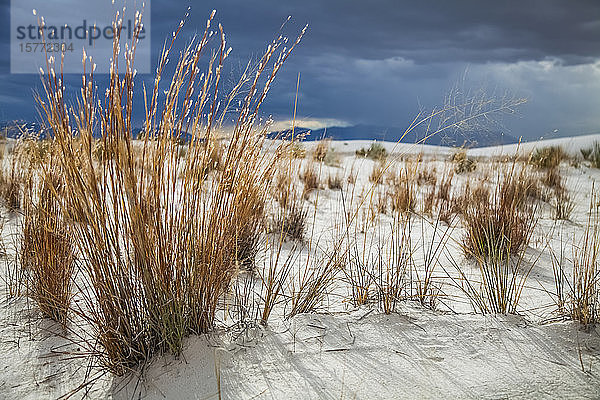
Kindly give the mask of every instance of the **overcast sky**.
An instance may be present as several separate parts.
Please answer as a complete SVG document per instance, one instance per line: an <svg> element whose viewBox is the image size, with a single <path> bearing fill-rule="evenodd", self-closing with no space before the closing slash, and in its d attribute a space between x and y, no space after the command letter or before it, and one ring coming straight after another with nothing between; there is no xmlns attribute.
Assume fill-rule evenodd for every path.
<svg viewBox="0 0 600 400"><path fill-rule="evenodd" d="M288 15L293 17L285 32L291 37L308 22L309 28L305 38L284 67L263 110L282 122L292 116L297 74L301 75L298 115L309 125L363 124L405 127L421 107L430 108L440 104L449 89L463 79L469 88L485 88L491 93L509 91L515 95L529 98L518 116L503 121L510 134L530 138L600 132L600 1L546 0L488 1L475 0L365 1L336 0L268 1L231 0L223 1L153 1L151 23L153 58L157 58L164 39L178 23L191 4L191 13L184 32L184 40L204 28L206 19L212 9L217 9L216 20L222 23L233 50L228 69L235 75L246 61L261 54ZM32 75L10 75L9 51L10 4L8 0L2 0L0 23L0 120L21 119L38 119L31 93L39 86L39 77ZM81 79L72 75L67 81L68 86L77 85Z"/></svg>

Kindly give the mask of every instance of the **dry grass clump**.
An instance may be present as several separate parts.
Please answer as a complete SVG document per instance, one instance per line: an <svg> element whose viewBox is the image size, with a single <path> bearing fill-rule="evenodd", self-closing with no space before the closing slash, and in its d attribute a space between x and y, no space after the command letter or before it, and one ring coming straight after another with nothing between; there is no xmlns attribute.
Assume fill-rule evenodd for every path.
<svg viewBox="0 0 600 400"><path fill-rule="evenodd" d="M20 168L17 164L17 160L14 156L11 161L10 172L9 170L8 176L0 165L0 197L3 201L5 206L11 211L18 210L21 206L21 200L23 180Z"/></svg>
<svg viewBox="0 0 600 400"><path fill-rule="evenodd" d="M295 187L293 183L293 179L289 172L289 169L286 168L279 171L276 175L274 181L273 189L274 191L273 195L275 199L281 207L286 207L288 203L292 196L292 192L295 191Z"/></svg>
<svg viewBox="0 0 600 400"><path fill-rule="evenodd" d="M439 259L452 228L441 229L439 220L434 222L432 237L426 239L423 228L420 244L415 244L412 239L414 234L410 215L397 214L393 220L390 234L385 232L385 237L375 232L359 246L356 242L351 244L348 253L348 261L343 269L345 280L350 289L352 305L359 306L374 302L386 315L396 311L399 303L409 300L416 300L424 307L435 309L442 288L434 273L439 268Z"/></svg>
<svg viewBox="0 0 600 400"><path fill-rule="evenodd" d="M235 196L233 208L234 214L232 217L235 227L234 233L236 241L235 246L235 253L236 259L240 265L246 269L253 269L256 256L258 252L260 241L265 228L265 206L266 200L263 192L263 188L253 182L246 181L251 176L245 175L240 175L238 186L240 187L235 190Z"/></svg>
<svg viewBox="0 0 600 400"><path fill-rule="evenodd" d="M31 136L27 136L17 141L15 148L15 160L18 160L23 167L29 169L36 169L44 166L48 161L49 156L52 152L55 144L51 139L40 139Z"/></svg>
<svg viewBox="0 0 600 400"><path fill-rule="evenodd" d="M376 142L373 142L368 149L362 148L356 151L355 154L360 157L364 157L376 161L381 161L387 158L388 153L384 146Z"/></svg>
<svg viewBox="0 0 600 400"><path fill-rule="evenodd" d="M426 169L422 167L420 169L419 167L416 176L416 181L418 185L436 185L438 177L437 176L437 171L435 167ZM419 165L423 165L422 161Z"/></svg>
<svg viewBox="0 0 600 400"><path fill-rule="evenodd" d="M318 172L315 163L309 162L300 173L299 176L304 185L302 195L303 198L307 199L310 194L321 187L320 176L320 168Z"/></svg>
<svg viewBox="0 0 600 400"><path fill-rule="evenodd" d="M318 162L323 162L325 165L333 167L339 167L341 162L339 154L336 152L335 148L331 147L331 139L327 138L319 141L316 145L312 155L312 160Z"/></svg>
<svg viewBox="0 0 600 400"><path fill-rule="evenodd" d="M312 312L318 309L330 292L333 285L335 284L338 273L342 270L345 260L341 242L337 242L330 248L325 250L318 256L312 253L307 260L306 265L296 277L292 283L290 291L290 302L291 308L285 313L285 318L288 319L298 314Z"/></svg>
<svg viewBox="0 0 600 400"><path fill-rule="evenodd" d="M600 321L600 270L598 266L600 254L600 231L599 227L600 217L599 211L596 205L597 196L592 193L588 218L585 231L581 238L573 237L572 256L572 274L569 278L565 269L565 260L562 249L559 257L552 251L553 268L556 291L556 303L559 314L565 314L584 325L595 324Z"/></svg>
<svg viewBox="0 0 600 400"><path fill-rule="evenodd" d="M558 167L550 167L546 170L542 179L542 182L546 187L554 189L562 189L562 178L558 169Z"/></svg>
<svg viewBox="0 0 600 400"><path fill-rule="evenodd" d="M594 168L600 168L600 143L594 142L592 146L593 147L580 149L580 151L585 161L589 161Z"/></svg>
<svg viewBox="0 0 600 400"><path fill-rule="evenodd" d="M377 162L379 163L374 164L371 172L369 176L369 182L370 182L374 184L383 184L383 180L385 171L386 170L386 166L384 162Z"/></svg>
<svg viewBox="0 0 600 400"><path fill-rule="evenodd" d="M453 154L451 160L454 164L454 169L455 173L459 174L471 172L475 170L476 166L476 162L472 159L467 157L467 153L465 149L461 149Z"/></svg>
<svg viewBox="0 0 600 400"><path fill-rule="evenodd" d="M284 241L280 239L275 246L270 246L270 255L268 263L262 270L259 270L259 276L263 284L260 298L263 299L260 315L260 323L266 326L273 310L278 303L285 301L286 292L288 280L291 274L293 267L299 256L298 246L294 245L284 258L282 252L282 248Z"/></svg>
<svg viewBox="0 0 600 400"><path fill-rule="evenodd" d="M559 166L562 161L568 159L568 156L560 146L550 146L542 148L537 148L530 156L530 163L535 166L539 168L554 168Z"/></svg>
<svg viewBox="0 0 600 400"><path fill-rule="evenodd" d="M511 168L499 176L499 181L489 197L485 195L486 189L481 188L467 189L463 196L465 200L463 216L467 232L464 241L464 250L467 255L476 257L493 255L499 253L514 254L524 249L528 244L529 238L536 223L535 212L537 207L529 201L527 196L528 188L522 183L528 181L524 178L525 170L516 171L514 163Z"/></svg>
<svg viewBox="0 0 600 400"><path fill-rule="evenodd" d="M475 310L484 313L516 313L523 288L533 265L525 266L524 258L525 250L530 241L537 223L536 204L528 200L526 187L522 184L525 169L517 171L514 162L512 167L499 176L499 181L489 196L485 196L483 190L480 195L475 195L473 189L467 188L463 198L465 200L463 216L466 232L463 244L463 249L466 255L473 258L477 264L481 281L473 282L453 260L453 263L461 278L457 284L469 298Z"/></svg>
<svg viewBox="0 0 600 400"><path fill-rule="evenodd" d="M336 190L341 190L343 187L343 178L341 174L339 173L334 174L329 174L327 180L327 185L329 189Z"/></svg>
<svg viewBox="0 0 600 400"><path fill-rule="evenodd" d="M549 189L538 197L550 203L552 207L552 217L556 220L569 220L575 205L572 195L564 183L558 167L550 167L545 172L541 180L542 184L546 186Z"/></svg>
<svg viewBox="0 0 600 400"><path fill-rule="evenodd" d="M312 159L315 161L319 162L323 162L325 159L328 153L330 148L331 140L329 139L321 139L317 144L313 152Z"/></svg>
<svg viewBox="0 0 600 400"><path fill-rule="evenodd" d="M225 150L223 146L219 140L205 140L203 144L205 148L203 151L203 156L201 161L202 165L202 177L205 178L213 171L218 171L222 167L222 163L224 156ZM186 156L190 153L188 152L190 151L186 152Z"/></svg>
<svg viewBox="0 0 600 400"><path fill-rule="evenodd" d="M598 208L592 204L590 207L590 212L584 235L579 245L574 246L573 257L573 273L570 300L570 313L572 318L585 325L596 323L600 320L600 269L598 266L600 254L600 233L599 224L600 220Z"/></svg>
<svg viewBox="0 0 600 400"><path fill-rule="evenodd" d="M376 262L374 283L376 294L377 303L382 311L386 314L394 312L400 302L409 298L411 294L410 287L410 274L414 264L412 247L410 234L411 230L410 219L403 217L396 219L390 239L391 245L386 256L378 258Z"/></svg>
<svg viewBox="0 0 600 400"><path fill-rule="evenodd" d="M594 168L600 168L600 143L594 142L591 148L584 149L580 149L580 151L585 161L589 161Z"/></svg>
<svg viewBox="0 0 600 400"><path fill-rule="evenodd" d="M388 196L390 200L392 211L403 213L413 212L415 210L416 202L416 197L414 185L413 172L407 168L409 167L400 169L399 173L394 176L391 183L391 188L388 192Z"/></svg>
<svg viewBox="0 0 600 400"><path fill-rule="evenodd" d="M433 208L435 204L436 196L436 185L433 185L425 192L422 198L422 210L423 214L431 216L433 212Z"/></svg>
<svg viewBox="0 0 600 400"><path fill-rule="evenodd" d="M70 239L71 229L67 221L61 202L61 189L62 183L57 171L46 172L42 177L29 177L24 194L22 228L19 255L20 267L27 277L27 291L29 295L36 303L43 315L60 323L66 324L72 296L71 290L74 267L74 253L72 244Z"/></svg>
<svg viewBox="0 0 600 400"><path fill-rule="evenodd" d="M222 28L214 51L209 50L212 13L204 33L180 52L171 81L162 89L161 80L181 26L167 42L158 63L154 86L146 96L146 111L141 153L137 169L132 132L133 91L135 74L133 64L138 35L141 29L141 14L136 18L133 38L123 53L120 47L120 36L114 35L111 77L104 101L98 98L93 70L85 59L81 95L76 109L67 108L61 77L52 58L48 63L48 69L42 77L46 96L38 102L60 148L59 161L64 181L64 203L74 221L73 241L82 258L83 277L86 281L78 314L88 323L97 343L92 350L104 367L119 376L158 351L181 352L183 338L189 334L206 332L213 327L220 303L238 272L241 249L247 247L242 237L253 237L276 165L282 154L287 154L284 143L275 151L264 151L268 126L257 127L259 109L277 73L304 32L290 46L282 36L274 40L261 58L255 73L244 74L221 104L229 104L235 99L240 105L231 134L223 144L223 155L216 173L205 181L207 165L212 156L204 141L210 141L229 109L217 106L221 72L228 53ZM108 162L94 163L92 134L99 131ZM180 140L185 133L190 135L186 157L179 157ZM202 54L211 54L207 71L201 74ZM252 226L249 236L244 230L247 223ZM118 33L122 21L115 21ZM124 56L126 63L118 64Z"/></svg>
<svg viewBox="0 0 600 400"><path fill-rule="evenodd" d="M575 207L575 202L572 195L567 188L561 187L555 191L555 195L552 201L553 218L556 220L570 220L573 211Z"/></svg>
<svg viewBox="0 0 600 400"><path fill-rule="evenodd" d="M340 156L336 150L332 147L330 147L327 152L323 161L324 164L330 167L339 167L341 164L341 160Z"/></svg>
<svg viewBox="0 0 600 400"><path fill-rule="evenodd" d="M450 238L453 228L449 225L443 229L439 218L432 222L433 232L431 238L427 239L424 234L424 221L422 218L422 230L421 243L419 247L422 253L422 266L418 261L414 263L417 267L423 267L414 269L411 285L412 297L418 301L423 306L430 309L436 309L439 297L442 295L442 290L441 285L436 274L440 267L440 258L446 247L447 242Z"/></svg>
<svg viewBox="0 0 600 400"><path fill-rule="evenodd" d="M286 205L286 206L278 208L270 224L271 232L281 235L283 239L288 239L302 241L305 234L308 211L304 205L302 198L299 198L293 191Z"/></svg>
<svg viewBox="0 0 600 400"><path fill-rule="evenodd" d="M290 147L290 154L291 158L298 159L304 159L306 156L306 150L303 144L299 142L294 141Z"/></svg>
<svg viewBox="0 0 600 400"><path fill-rule="evenodd" d="M443 173L440 181L438 182L437 187L432 187L431 191L425 199L424 206L424 210L429 210L433 208L437 208L438 214L438 219L449 225L453 219L453 215L456 211L455 200L452 195L452 187L454 175L454 171L453 171Z"/></svg>

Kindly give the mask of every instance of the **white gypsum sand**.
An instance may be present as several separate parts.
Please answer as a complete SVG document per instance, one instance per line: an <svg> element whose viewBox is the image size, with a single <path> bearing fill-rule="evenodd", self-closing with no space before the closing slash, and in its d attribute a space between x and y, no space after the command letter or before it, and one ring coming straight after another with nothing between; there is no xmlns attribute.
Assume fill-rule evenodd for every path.
<svg viewBox="0 0 600 400"><path fill-rule="evenodd" d="M289 299L277 301L266 328L247 317L240 325L231 314L233 297L225 300L216 332L187 338L181 356L155 356L140 374L117 378L105 373L90 387L89 398L219 398L342 398L484 398L527 397L541 398L600 397L600 328L581 329L577 322L557 318L552 294L555 290L551 249L558 253L562 245L567 258L571 257L571 248L584 234L588 218L591 188L600 177L600 171L581 161L576 166L564 161L558 169L574 204L569 220L555 221L551 202L542 202L538 209L539 220L524 257L531 269L519 303L519 315L477 315L467 297L450 278L459 279L449 258L469 276L477 280L477 266L464 256L461 245L465 231L459 216L454 219L433 274L434 284L442 286L435 312L411 300L401 300L392 314L385 315L375 300L359 307L354 306L348 279L342 270L335 270L333 279L311 313L303 313L287 318L291 308ZM378 162L353 155L357 149L370 146L370 141L332 141L336 156L329 164L314 162L323 188L308 193L303 203L308 215L304 242L298 246L285 289L287 297L297 288L305 270L319 268L344 229L344 214L363 204L357 212L357 226L349 231L357 258L368 261L378 254L379 247L389 245L396 216L388 204L386 212L368 216L370 199L392 190L390 184L375 184L368 180ZM6 274L2 280L2 302L0 308L0 398L56 398L69 393L102 372L80 354L85 350L76 346L74 332L85 335L86 327L71 327L72 332L39 317L33 303L25 298L6 298ZM430 146L381 143L388 151L389 171L397 171L421 155L423 169L435 170L438 181L453 170L452 149ZM493 187L498 171L508 165L499 159L515 155L517 145L468 150L467 155L476 159L477 167L473 172L453 175L452 192L459 193L468 180L488 179ZM434 236L433 217L422 216L421 205L429 189L426 183L414 184L416 211L411 218L410 237L414 248L415 270L422 275L423 243L438 240L446 224ZM522 154L550 145L560 146L575 157L581 148L591 146L600 135L520 144ZM269 264L272 241L257 256L256 274L240 273L238 282L251 282L250 291L261 293L260 275ZM2 233L7 250L3 275L14 260L14 235L18 230L18 214L3 212L7 222ZM293 160L293 178L298 188L302 187L298 174L309 162L315 143L304 143L306 159ZM343 191L327 189L327 176L342 175ZM294 248L293 240L283 244L280 264ZM256 301L244 303L248 307L261 303L257 294L250 294ZM350 173L357 175L354 183L347 183ZM75 394L76 398L87 392L83 389Z"/></svg>

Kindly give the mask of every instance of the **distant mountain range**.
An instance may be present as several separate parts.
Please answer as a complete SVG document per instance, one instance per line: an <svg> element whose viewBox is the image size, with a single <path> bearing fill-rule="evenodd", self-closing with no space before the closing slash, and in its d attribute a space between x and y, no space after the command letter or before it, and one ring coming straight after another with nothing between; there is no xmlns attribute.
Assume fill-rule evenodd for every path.
<svg viewBox="0 0 600 400"><path fill-rule="evenodd" d="M315 140L319 140L325 137L335 140L374 140L409 143L422 142L427 132L423 129L416 129L405 135L405 129L401 128L369 125L355 125L346 127L330 127L322 129L312 130L300 127L295 128L295 135L300 135L305 134L305 140L311 141ZM447 130L434 135L426 139L423 143L433 145L453 147L482 147L516 143L519 141L514 137L499 131L453 131ZM277 131L270 134L271 137L291 135L291 130Z"/></svg>
<svg viewBox="0 0 600 400"><path fill-rule="evenodd" d="M409 143L422 142L426 134L425 129L416 129L405 135L405 129L401 128L370 125L356 125L345 127L329 127L325 129L312 130L298 126L295 130L295 136L305 135L305 140L312 141L321 139L325 137L337 140L374 140ZM427 144L454 147L464 146L472 148L517 143L517 139L511 135L497 131L445 131L434 135L426 139L423 143ZM48 135L39 123L19 120L0 122L0 135L11 138L19 138L25 135L32 135L44 138ZM269 137L290 136L291 130L270 132ZM134 137L139 133L140 129L134 129Z"/></svg>

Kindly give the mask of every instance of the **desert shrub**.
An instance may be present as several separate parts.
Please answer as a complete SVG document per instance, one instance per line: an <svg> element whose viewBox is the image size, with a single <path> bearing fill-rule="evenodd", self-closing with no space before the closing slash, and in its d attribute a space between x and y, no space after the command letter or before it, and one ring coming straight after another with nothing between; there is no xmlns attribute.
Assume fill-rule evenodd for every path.
<svg viewBox="0 0 600 400"><path fill-rule="evenodd" d="M538 148L531 154L530 159L530 163L535 166L539 168L553 168L558 167L560 163L568 158L567 154L563 150L560 146L549 146L548 147Z"/></svg>
<svg viewBox="0 0 600 400"><path fill-rule="evenodd" d="M356 151L355 154L360 157L365 157L376 161L380 161L385 159L388 155L387 151L384 146L376 142L373 142L368 149L362 148Z"/></svg>
<svg viewBox="0 0 600 400"><path fill-rule="evenodd" d="M454 164L454 169L455 173L459 174L471 172L475 170L476 166L476 162L472 159L467 157L466 150L462 149L454 153L451 159Z"/></svg>
<svg viewBox="0 0 600 400"><path fill-rule="evenodd" d="M61 68L49 60L50 69L42 75L45 95L38 103L61 148L58 158L64 182L64 204L74 222L72 240L82 260L82 302L76 311L94 334L92 353L104 368L120 376L158 351L179 354L186 335L211 331L222 301L239 269L240 237L246 234L240 230L245 224L255 225L276 167L281 157L288 153L285 142L273 151L263 152L268 145L266 128L255 124L260 107L277 72L300 38L285 47L283 36L270 44L259 63L266 66L268 60L275 60L269 69L259 68L250 80L242 78L229 94L224 104L237 100L242 87L248 90L239 104L239 115L228 139L223 145L223 156L213 176L206 180L206 160L211 159L211 148L203 143L211 140L228 110L225 106L217 112L208 112L218 90L223 63L227 56L224 34L220 34L220 46L211 53L209 35L214 12L209 19L205 33L179 53L172 80L160 88L171 48L166 45L157 64L155 85L148 99L138 168L134 161L131 112L135 98L133 90L135 44L119 51L119 34L115 35L111 65L112 71L118 71L118 60L124 56L128 60L120 74L113 74L105 97L98 99L94 73L84 74L80 97L75 108L67 107L62 86L63 77L55 74ZM95 163L91 145L93 131L100 134L109 163ZM191 132L187 157L176 157L179 146L172 137L182 137L184 132ZM204 81L199 73L202 54L215 54L208 65L213 79ZM135 36L141 31L141 15L137 16L134 27Z"/></svg>

